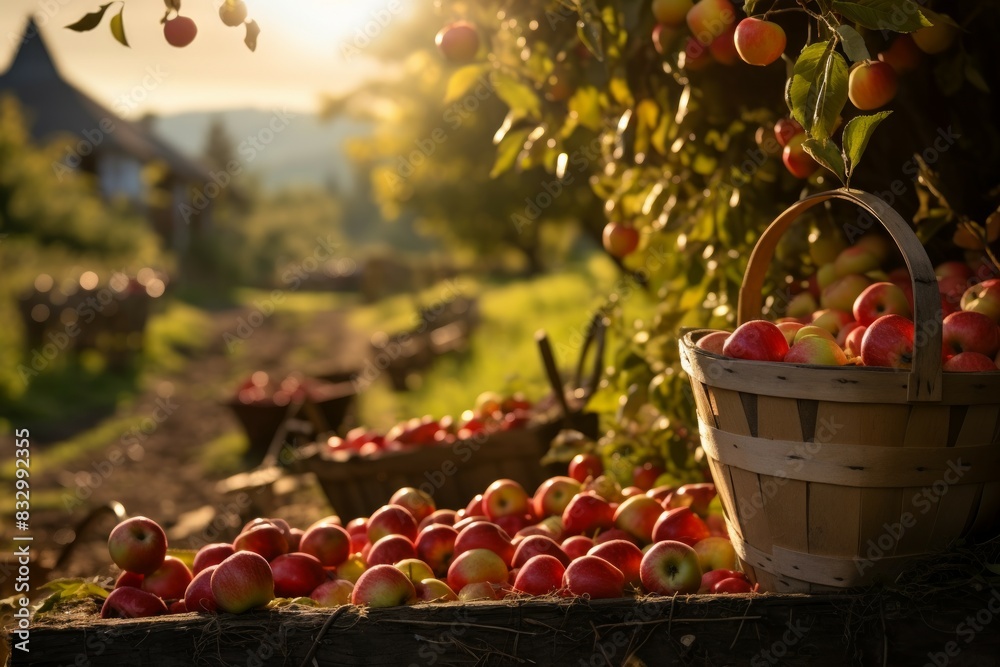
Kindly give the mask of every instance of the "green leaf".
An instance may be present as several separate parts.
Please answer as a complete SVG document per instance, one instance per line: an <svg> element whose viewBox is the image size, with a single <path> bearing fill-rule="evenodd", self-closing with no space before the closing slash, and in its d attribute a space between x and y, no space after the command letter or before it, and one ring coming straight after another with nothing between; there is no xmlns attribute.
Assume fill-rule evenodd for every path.
<svg viewBox="0 0 1000 667"><path fill-rule="evenodd" d="M540 117L540 100L532 88L505 74L499 74L495 77L494 84L497 95L514 111L524 116Z"/></svg>
<svg viewBox="0 0 1000 667"><path fill-rule="evenodd" d="M836 0L832 4L832 9L849 19L858 23L862 26L874 30L889 30L902 33L909 33L932 24L923 14L920 6L912 0L858 0L851 2Z"/></svg>
<svg viewBox="0 0 1000 667"><path fill-rule="evenodd" d="M123 16L124 5L121 10L110 19L110 28L114 37L118 42L127 47L130 46L127 40L124 29L123 20Z"/></svg>
<svg viewBox="0 0 1000 667"><path fill-rule="evenodd" d="M592 54L600 61L604 61L603 42L603 24L594 18L594 14L598 11L595 3L591 0L585 2L577 1L578 9L580 18L577 22L577 32L581 41Z"/></svg>
<svg viewBox="0 0 1000 667"><path fill-rule="evenodd" d="M571 116L575 116L580 125L593 131L598 131L603 125L603 118L600 103L600 93L595 86L580 86L568 101L568 109Z"/></svg>
<svg viewBox="0 0 1000 667"><path fill-rule="evenodd" d="M934 26L942 23L950 26L961 31L961 26L950 16L936 12L926 7L921 7L921 12Z"/></svg>
<svg viewBox="0 0 1000 667"><path fill-rule="evenodd" d="M813 139L807 139L802 144L803 149L820 164L835 174L843 184L846 184L847 178L844 157L834 142L828 139L821 140Z"/></svg>
<svg viewBox="0 0 1000 667"><path fill-rule="evenodd" d="M806 46L796 61L788 94L792 104L792 115L804 128L811 137L819 139L829 138L837 122L838 117L847 101L848 91L848 69L846 61L833 47L835 43L831 40Z"/></svg>
<svg viewBox="0 0 1000 667"><path fill-rule="evenodd" d="M854 28L846 24L838 26L837 31L840 35L843 44L844 50L849 60L853 62L862 62L872 59L863 38Z"/></svg>
<svg viewBox="0 0 1000 667"><path fill-rule="evenodd" d="M75 23L66 26L66 28L79 32L83 32L91 30L97 27L100 23L105 13L112 3L107 3L99 7L97 11L87 14L80 19Z"/></svg>
<svg viewBox="0 0 1000 667"><path fill-rule="evenodd" d="M490 178L495 178L507 171L511 168L520 153L531 130L527 129L523 129L509 132L498 145L496 159L490 174Z"/></svg>
<svg viewBox="0 0 1000 667"><path fill-rule="evenodd" d="M485 74L493 67L489 63L485 64L474 64L463 67L454 72L449 79L447 86L444 102L448 104L464 96L469 89Z"/></svg>
<svg viewBox="0 0 1000 667"><path fill-rule="evenodd" d="M848 121L843 132L844 153L846 157L848 180L855 170L867 147L869 141L876 127L893 112L883 111L872 115L859 116Z"/></svg>
<svg viewBox="0 0 1000 667"><path fill-rule="evenodd" d="M965 64L965 78L976 88L982 92L988 94L991 92L988 84L978 68L970 57Z"/></svg>
<svg viewBox="0 0 1000 667"><path fill-rule="evenodd" d="M757 4L759 0L745 0L743 8L744 12L747 16L751 16L754 12Z"/></svg>
<svg viewBox="0 0 1000 667"><path fill-rule="evenodd" d="M107 598L110 593L96 582L77 578L78 579L57 579L47 583L39 588L55 591L36 609L35 614L43 614L53 609L61 601L81 599L96 597L102 599Z"/></svg>
<svg viewBox="0 0 1000 667"><path fill-rule="evenodd" d="M252 20L245 23L246 31L244 42L250 51L255 51L257 43L257 39L260 33L260 29L256 21Z"/></svg>

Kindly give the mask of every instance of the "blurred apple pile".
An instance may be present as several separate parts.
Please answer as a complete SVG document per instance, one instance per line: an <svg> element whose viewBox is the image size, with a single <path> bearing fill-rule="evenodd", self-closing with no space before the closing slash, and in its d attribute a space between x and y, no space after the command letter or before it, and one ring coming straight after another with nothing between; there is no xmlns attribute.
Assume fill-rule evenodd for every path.
<svg viewBox="0 0 1000 667"><path fill-rule="evenodd" d="M169 613L239 613L273 604L275 599L288 598L314 606L361 605L385 607L426 602L489 600L526 596L618 598L647 594L746 593L755 589L737 569L737 557L726 531L714 485L705 483L640 491L636 486L623 489L602 473L598 459L581 454L571 465L572 476L549 477L531 496L515 481L500 478L460 510L437 509L432 497L414 487L401 488L374 514L345 522L333 514L301 531L276 518L251 520L233 542L205 545L194 556L190 565L168 553L166 534L155 521L141 516L128 519L114 527L108 543L111 558L122 571L101 610L102 618L158 616Z"/></svg>
<svg viewBox="0 0 1000 667"><path fill-rule="evenodd" d="M774 323L764 320L748 321L732 332L712 332L696 343L701 349L733 358L818 365L859 365L909 369L914 348L913 296L910 275L905 267L896 268L887 273L883 270L891 251L890 241L881 236L872 234L862 237L850 248L816 238L810 251L820 268L808 278L808 288L790 298L785 316ZM949 261L935 267L942 310L942 359L945 372L1000 371L1000 280L987 271L977 271L961 261Z"/></svg>
<svg viewBox="0 0 1000 667"><path fill-rule="evenodd" d="M237 401L246 405L267 405L284 406L288 405L293 401L302 401L307 397L318 400L313 383L295 375L291 375L279 380L263 371L257 371L241 383L237 390Z"/></svg>
<svg viewBox="0 0 1000 667"><path fill-rule="evenodd" d="M411 419L396 425L384 434L364 427L353 428L345 437L333 436L328 439L325 454L331 457L348 456L376 456L384 452L405 451L416 447L448 445L483 434L520 429L528 425L533 416L534 404L522 394L516 393L505 397L493 392L484 392L477 398L474 409L465 410L458 420L448 415L439 419L429 416Z"/></svg>

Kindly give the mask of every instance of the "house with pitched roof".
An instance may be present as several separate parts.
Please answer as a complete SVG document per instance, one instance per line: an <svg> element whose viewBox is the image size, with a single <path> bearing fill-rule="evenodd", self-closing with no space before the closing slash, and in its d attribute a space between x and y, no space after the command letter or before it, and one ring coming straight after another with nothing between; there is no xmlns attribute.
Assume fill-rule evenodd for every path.
<svg viewBox="0 0 1000 667"><path fill-rule="evenodd" d="M20 46L8 70L0 75L0 96L12 96L20 103L33 140L40 144L57 141L64 145L64 158L53 167L58 175L75 169L92 174L101 195L107 200L123 200L142 212L163 239L166 246L181 254L188 248L192 238L202 233L210 221L211 207L202 202L193 206L193 196L211 182L209 171L202 165L184 156L158 137L144 124L126 120L76 87L62 76L34 20L28 19Z"/></svg>

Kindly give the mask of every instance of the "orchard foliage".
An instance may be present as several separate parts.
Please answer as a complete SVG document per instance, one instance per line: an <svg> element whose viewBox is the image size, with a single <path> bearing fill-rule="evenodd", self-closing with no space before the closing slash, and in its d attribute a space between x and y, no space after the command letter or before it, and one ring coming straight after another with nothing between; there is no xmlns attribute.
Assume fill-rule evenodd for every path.
<svg viewBox="0 0 1000 667"><path fill-rule="evenodd" d="M621 395L616 446L653 451L668 449L675 464L688 465L694 448L687 430L696 422L677 363L676 334L684 326L732 327L745 260L759 232L782 209L807 192L848 184L879 193L915 222L920 235L936 255L961 253L950 239L959 229L980 240L1000 200L1000 141L991 121L990 91L999 77L989 43L1000 22L1000 9L969 1L946 4L949 16L909 0L767 2L748 0L741 8L723 0L702 0L694 4L677 1L586 0L534 3L517 0L494 0L480 3L444 2L442 22L462 20L478 25L488 54L452 73L449 97L487 74L509 111L495 133L494 174L542 167L576 187L586 182L604 202L607 219L635 226L642 234L640 249L625 261L659 296L660 307L648 321L617 323L624 342L617 351L612 379ZM820 229L832 235L840 226L852 242L866 229L854 211L823 210L780 251L767 309L780 315L789 274L808 275L807 235ZM774 23L785 52L774 64L757 68L742 62L733 42L736 26L748 16ZM790 115L805 131L796 144L823 167L807 179L796 178L783 166L772 125ZM897 93L884 90L864 72L851 73L892 48L886 58L899 70ZM613 316L626 293L610 296L608 311ZM848 99L851 91L865 109L879 109L865 114ZM776 57L761 47L760 63ZM686 21L669 16L678 5Z"/></svg>

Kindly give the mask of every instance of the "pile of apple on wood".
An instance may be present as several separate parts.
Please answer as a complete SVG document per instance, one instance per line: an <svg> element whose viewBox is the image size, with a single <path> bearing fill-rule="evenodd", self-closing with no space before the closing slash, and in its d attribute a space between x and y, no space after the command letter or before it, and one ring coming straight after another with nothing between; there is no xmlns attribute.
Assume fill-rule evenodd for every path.
<svg viewBox="0 0 1000 667"><path fill-rule="evenodd" d="M320 520L302 532L280 519L255 519L230 543L204 545L194 557L192 568L167 552L167 539L159 524L145 517L130 518L115 526L109 538L110 557L123 571L101 608L101 618L138 618L174 613L240 613L274 604L283 597L314 606L361 605L387 607L418 603L501 599L511 596L587 596L592 599L628 597L643 594L744 593L756 590L737 569L737 559L716 502L714 484L660 487L644 492L633 486L623 490L603 474L599 458L581 453L570 463L569 476L552 477L541 484L532 497L514 480L498 479L461 510L437 509L431 496L415 488L403 488L369 517L352 519L344 526L336 515Z"/></svg>
<svg viewBox="0 0 1000 667"><path fill-rule="evenodd" d="M343 437L333 436L328 439L322 453L327 456L350 455L365 457L376 456L384 452L406 451L418 447L448 445L480 435L520 429L527 427L535 415L533 403L520 393L503 396L494 392L483 392L476 399L474 408L464 411L459 419L448 416L437 419L429 415L399 423L384 433L362 427L354 428Z"/></svg>
<svg viewBox="0 0 1000 667"><path fill-rule="evenodd" d="M913 299L910 275L904 266L885 273L882 268L890 253L889 241L880 235L865 235L853 246L845 248L808 278L808 288L790 298L785 317L774 323L763 320L748 321L731 333L716 331L699 339L697 346L705 351L740 359L819 365L857 365L909 369L912 360L915 326L912 320ZM943 312L942 347L943 370L951 372L997 371L1000 367L1000 278L978 279L990 274L983 268L977 273L963 262L949 261L935 267ZM831 255L830 248L817 241L811 249L814 256Z"/></svg>

